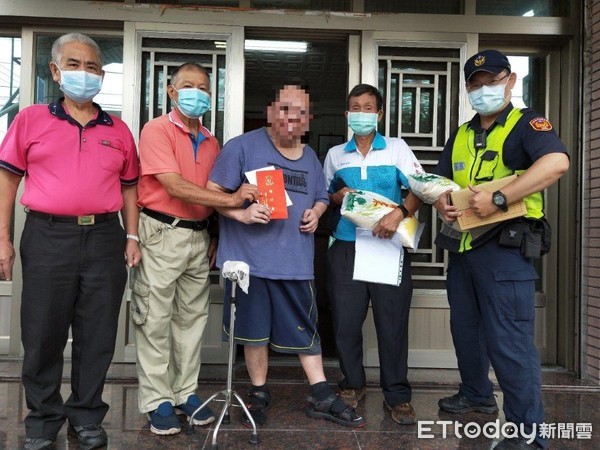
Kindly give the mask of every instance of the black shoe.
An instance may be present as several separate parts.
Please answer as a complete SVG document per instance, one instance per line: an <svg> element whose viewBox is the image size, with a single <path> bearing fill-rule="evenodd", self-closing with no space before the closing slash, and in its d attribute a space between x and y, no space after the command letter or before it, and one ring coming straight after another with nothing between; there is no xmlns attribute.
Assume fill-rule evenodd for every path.
<svg viewBox="0 0 600 450"><path fill-rule="evenodd" d="M55 441L50 439L42 438L26 438L23 445L22 450L46 450L55 448Z"/></svg>
<svg viewBox="0 0 600 450"><path fill-rule="evenodd" d="M514 437L512 438L506 438L499 442L494 448L494 450L536 450L540 448L533 441L530 445L525 438L521 437Z"/></svg>
<svg viewBox="0 0 600 450"><path fill-rule="evenodd" d="M498 412L498 407L494 396L492 395L487 401L480 403L472 402L460 393L440 399L438 403L439 408L444 411L450 413L456 413L460 414L470 412L479 412L489 414L493 414Z"/></svg>
<svg viewBox="0 0 600 450"><path fill-rule="evenodd" d="M325 399L320 402L310 395L307 399L309 405L305 410L307 416L312 418L329 420L344 426L356 428L360 428L366 425L366 420L357 414L354 408L345 404L336 394L332 393Z"/></svg>
<svg viewBox="0 0 600 450"><path fill-rule="evenodd" d="M249 397L249 401L246 405L256 425L261 426L266 423L266 411L270 405L271 399L269 391L265 390L251 390L248 395ZM242 418L242 425L250 429L253 426L250 420L244 411Z"/></svg>
<svg viewBox="0 0 600 450"><path fill-rule="evenodd" d="M79 441L79 446L80 450L89 450L101 448L107 445L107 434L101 425L95 424L91 424L80 426L74 426L69 423L68 430L68 436L75 438Z"/></svg>

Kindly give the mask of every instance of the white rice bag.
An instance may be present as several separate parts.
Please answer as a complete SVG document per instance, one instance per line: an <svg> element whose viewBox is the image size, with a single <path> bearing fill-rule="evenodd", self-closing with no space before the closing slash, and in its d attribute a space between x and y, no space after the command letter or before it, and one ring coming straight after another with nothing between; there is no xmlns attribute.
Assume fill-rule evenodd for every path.
<svg viewBox="0 0 600 450"><path fill-rule="evenodd" d="M374 227L379 220L387 214L395 209L398 204L383 196L373 192L367 191L356 191L346 193L343 199L341 207L341 215L349 220L355 225L360 228L370 229ZM420 224L414 216L410 216L401 221L396 232L403 246L412 249L416 249L425 224Z"/></svg>
<svg viewBox="0 0 600 450"><path fill-rule="evenodd" d="M398 227L396 235L398 234L402 245L410 249L417 249L420 238L424 229L425 224L420 222L413 216L409 216L401 221Z"/></svg>
<svg viewBox="0 0 600 450"><path fill-rule="evenodd" d="M440 196L440 195L449 190L453 191L461 189L459 185L453 181L445 177L439 175L428 173L416 173L408 175L408 179L411 190L414 194L426 203L431 204L435 203Z"/></svg>

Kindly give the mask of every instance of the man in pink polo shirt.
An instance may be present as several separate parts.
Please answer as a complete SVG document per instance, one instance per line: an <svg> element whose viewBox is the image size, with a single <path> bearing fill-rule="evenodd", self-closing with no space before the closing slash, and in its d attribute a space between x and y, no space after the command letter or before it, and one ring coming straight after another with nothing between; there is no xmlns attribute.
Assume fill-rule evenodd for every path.
<svg viewBox="0 0 600 450"><path fill-rule="evenodd" d="M140 232L143 260L136 272L131 301L131 315L134 326L139 384L139 408L142 413L148 413L151 432L160 435L176 434L182 430L174 409L190 417L202 403L196 393L200 362L201 340L208 317L210 280L208 275L216 255L216 240L211 241L207 228L215 206L239 206L258 197L257 186L245 184L233 193L209 191L204 187L219 150L218 142L200 122L200 118L210 107L210 81L206 70L198 64L187 62L173 71L167 93L174 104L172 111L147 123L140 136L141 177L139 186ZM204 425L214 421L214 415L206 406L194 418L194 424Z"/></svg>
<svg viewBox="0 0 600 450"><path fill-rule="evenodd" d="M20 246L23 274L21 324L24 353L22 376L29 413L25 419L26 437L23 449L35 450L51 448L65 420L69 420L68 435L78 439L81 449L101 448L107 444L107 435L101 425L109 407L102 399L104 382L114 351L120 307L127 277L125 262L131 267L139 264L137 195L138 161L134 140L125 123L103 111L92 99L100 90L103 76L101 52L94 40L77 32L61 36L52 47L51 73L65 96L51 105L31 105L17 115L0 147L0 277L11 280L15 254L10 238L10 227L17 189L23 177L27 180L21 202L28 212ZM63 352L69 336L69 327L72 333L71 395L64 403L60 393L63 367ZM121 210L125 231L121 225L118 215Z"/></svg>

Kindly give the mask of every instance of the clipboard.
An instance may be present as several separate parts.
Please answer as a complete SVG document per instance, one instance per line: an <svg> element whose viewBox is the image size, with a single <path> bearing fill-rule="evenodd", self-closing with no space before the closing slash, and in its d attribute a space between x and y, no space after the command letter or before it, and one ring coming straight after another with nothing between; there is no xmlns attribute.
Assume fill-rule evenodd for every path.
<svg viewBox="0 0 600 450"><path fill-rule="evenodd" d="M450 192L452 203L463 214L457 220L460 231L466 231L478 227L496 223L518 217L524 216L527 212L526 206L523 200L509 204L506 212L498 210L491 215L485 218L481 218L477 217L469 206L469 199L475 194L468 188ZM512 175L507 177L476 185L477 187L492 193L501 189L516 179L517 175Z"/></svg>

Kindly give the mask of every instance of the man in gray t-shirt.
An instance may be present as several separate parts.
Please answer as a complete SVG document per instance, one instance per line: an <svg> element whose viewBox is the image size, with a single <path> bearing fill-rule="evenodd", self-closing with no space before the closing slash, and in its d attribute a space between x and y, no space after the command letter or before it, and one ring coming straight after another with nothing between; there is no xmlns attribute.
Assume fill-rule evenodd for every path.
<svg viewBox="0 0 600 450"><path fill-rule="evenodd" d="M209 178L207 188L222 191L234 191L244 182L246 172L271 166L282 170L286 190L292 202L288 207L288 219L271 219L271 211L266 205L257 203L247 204L239 208L218 208L220 215L220 243L217 258L219 268L227 260L245 261L250 266L250 281L248 294L238 291L235 340L244 346L245 360L252 384L248 407L253 418L258 425L266 423L266 411L272 398L266 385L269 346L277 352L298 354L311 387L306 413L309 417L326 419L351 427L363 427L366 421L339 399L328 384L324 375L319 336L317 330L317 312L313 277L314 235L319 219L328 206L328 196L321 166L313 150L301 143L301 137L308 131L310 115L308 94L298 86L286 86L278 92L277 97L267 108L268 126L245 134L229 141L218 157ZM224 310L224 332L229 335L229 299L230 285L227 283ZM251 427L249 418L244 415L243 424Z"/></svg>

